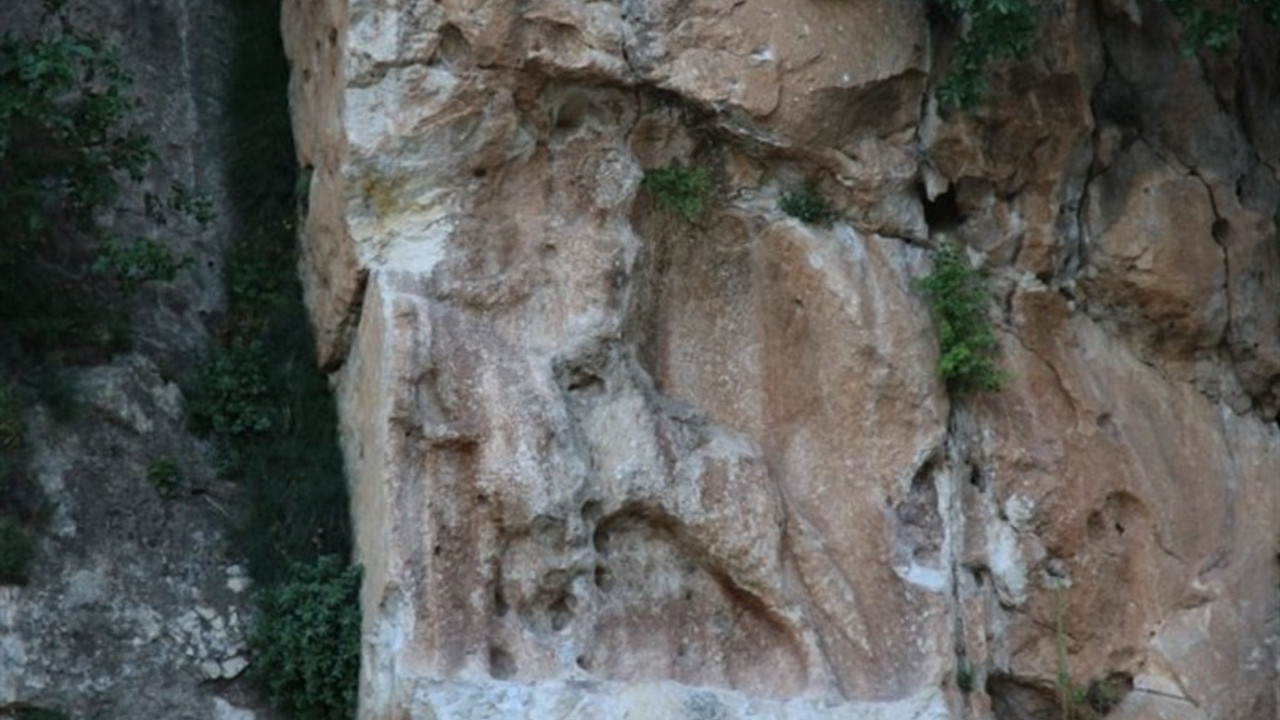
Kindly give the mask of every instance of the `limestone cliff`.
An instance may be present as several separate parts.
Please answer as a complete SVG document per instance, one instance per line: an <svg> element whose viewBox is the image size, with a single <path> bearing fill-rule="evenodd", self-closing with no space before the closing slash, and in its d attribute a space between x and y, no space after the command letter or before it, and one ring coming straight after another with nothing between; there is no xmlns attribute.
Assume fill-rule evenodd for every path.
<svg viewBox="0 0 1280 720"><path fill-rule="evenodd" d="M1109 683L1113 718L1269 720L1277 713L1278 544L1280 525L1280 266L1274 211L1280 203L1277 33L1257 24L1225 56L1181 53L1169 13L1156 2L1040 2L1041 25L1031 58L993 68L990 92L971 114L939 109L932 93L954 32L931 26L926 3L897 0L488 1L286 0L285 36L293 66L291 94L300 163L311 172L303 270L322 361L337 385L365 588L361 718L1015 718L1052 716L1064 678L1081 688ZM937 378L934 323L916 285L943 237L961 241L989 270L1008 386L1000 393L955 400ZM706 211L690 220L664 211L641 184L645 171L676 162L710 171L715 189ZM829 228L804 224L778 211L780 195L811 182L844 216Z"/></svg>

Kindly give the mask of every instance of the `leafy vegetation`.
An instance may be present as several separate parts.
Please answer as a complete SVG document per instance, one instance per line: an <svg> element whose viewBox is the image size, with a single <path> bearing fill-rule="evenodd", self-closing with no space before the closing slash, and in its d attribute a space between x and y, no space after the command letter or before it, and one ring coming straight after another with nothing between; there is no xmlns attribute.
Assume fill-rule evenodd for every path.
<svg viewBox="0 0 1280 720"><path fill-rule="evenodd" d="M805 186L803 189L784 193L781 197L779 207L786 214L808 224L825 226L829 225L838 218L839 214L825 198L812 186Z"/></svg>
<svg viewBox="0 0 1280 720"><path fill-rule="evenodd" d="M220 472L239 483L242 498L232 534L234 550L246 558L257 589L258 610L251 641L255 657L251 674L270 701L293 720L349 720L354 717L359 658L359 570L342 561L350 552L347 488L336 437L337 417L326 377L316 366L310 323L301 300L294 221L298 187L287 101L288 68L279 36L279 3L245 3L238 6L236 54L233 63L229 101L232 143L228 174L237 236L223 259L229 310L217 344L189 381L187 413L192 429L212 439Z"/></svg>
<svg viewBox="0 0 1280 720"><path fill-rule="evenodd" d="M669 166L652 170L646 172L642 183L664 209L687 218L695 217L703 211L706 197L710 189L710 181L705 169L674 164Z"/></svg>
<svg viewBox="0 0 1280 720"><path fill-rule="evenodd" d="M967 29L952 51L949 61L948 73L938 88L938 96L943 105L967 109L975 107L986 89L986 68L992 61L1014 59L1025 55L1030 48L1036 25L1035 13L1028 0L937 0L937 5L954 18L966 20Z"/></svg>
<svg viewBox="0 0 1280 720"><path fill-rule="evenodd" d="M238 7L236 46L228 101L233 145L228 167L237 236L225 254L224 279L228 295L227 317L215 346L187 384L187 416L192 429L214 441L220 472L241 484L244 503L234 531L235 549L248 559L251 573L259 586L283 582L289 566L328 555L346 556L350 548L345 477L336 438L336 414L325 376L316 366L310 325L301 297L294 226L296 174L287 102L288 69L278 31L279 9L276 3L247 3Z"/></svg>
<svg viewBox="0 0 1280 720"><path fill-rule="evenodd" d="M1183 29L1182 42L1183 52L1189 55L1206 48L1222 53L1239 34L1243 14L1252 6L1258 7L1264 19L1272 24L1280 24L1280 0L1233 0L1223 3L1209 3L1204 0L1162 0Z"/></svg>
<svg viewBox="0 0 1280 720"><path fill-rule="evenodd" d="M959 657L957 662L956 671L956 685L958 690L962 693L967 694L973 692L976 687L977 674L973 664L963 657Z"/></svg>
<svg viewBox="0 0 1280 720"><path fill-rule="evenodd" d="M160 494L166 497L171 496L178 488L178 467L172 458L165 457L151 463L146 470L146 477L148 484Z"/></svg>
<svg viewBox="0 0 1280 720"><path fill-rule="evenodd" d="M986 69L994 61L1015 59L1024 56L1030 49L1037 23L1036 13L1030 0L932 0L945 15L964 26L963 34L951 53L948 71L938 89L938 97L944 106L971 109L977 105L986 89ZM1182 27L1182 47L1185 54L1193 54L1204 48L1222 52L1239 35L1243 14L1255 6L1269 23L1280 24L1280 0L1229 0L1219 3L1206 0L1162 0Z"/></svg>
<svg viewBox="0 0 1280 720"><path fill-rule="evenodd" d="M356 685L350 681L357 676L359 664L360 617L350 609L357 606L360 581L360 568L347 565L336 556L324 556L309 564L295 564L284 581L261 590L255 595L261 619L254 627L250 640L257 653L251 669L252 676L265 687L269 701L293 720L333 720L354 718L356 706Z"/></svg>
<svg viewBox="0 0 1280 720"><path fill-rule="evenodd" d="M995 333L988 314L989 296L985 275L971 266L963 248L947 243L939 246L934 255L934 272L918 281L919 287L928 299L937 326L940 349L939 373L952 391L960 394L1000 390L1007 375L997 367L995 360L998 349Z"/></svg>
<svg viewBox="0 0 1280 720"><path fill-rule="evenodd" d="M188 394L188 420L193 430L213 438L217 444L218 466L234 471L239 465L237 452L272 428L273 398L268 384L269 360L260 340L234 337L227 346L214 349L200 369L197 381Z"/></svg>
<svg viewBox="0 0 1280 720"><path fill-rule="evenodd" d="M25 363L92 361L121 349L127 336L128 297L144 282L171 279L187 262L175 257L168 245L155 237L122 237L100 222L104 214L143 216L155 228L168 225L170 231L184 231L187 219L209 220L208 202L198 194L177 183L168 197L145 193L138 202L145 207L133 207L134 195L122 196L123 186L141 181L155 156L149 136L134 123L138 103L131 95L131 78L122 68L120 53L62 17L63 0L44 0L45 18L37 33L5 37L0 43L0 216L0 328L7 365L13 366L18 355Z"/></svg>
<svg viewBox="0 0 1280 720"><path fill-rule="evenodd" d="M144 283L155 281L173 281L179 271L192 264L189 258L178 259L167 247L153 239L144 237L137 237L128 240L113 238L103 244L89 269L93 272L113 277L121 291L130 296Z"/></svg>
<svg viewBox="0 0 1280 720"><path fill-rule="evenodd" d="M36 31L6 35L0 42L0 529L0 582L24 582L34 546L33 534L47 512L47 502L25 469L27 450L23 440L22 415L34 402L42 401L55 420L69 419L75 408L74 388L65 367L103 360L131 345L131 296L146 282L172 279L185 264L157 236L125 237L110 228L169 225L169 231L183 232L192 216L207 217L207 201L179 184L169 197L122 192L142 180L154 156L150 139L134 122L138 106L118 51L71 23L63 12L65 0L43 0L43 17ZM110 217L143 217L141 223L103 223Z"/></svg>

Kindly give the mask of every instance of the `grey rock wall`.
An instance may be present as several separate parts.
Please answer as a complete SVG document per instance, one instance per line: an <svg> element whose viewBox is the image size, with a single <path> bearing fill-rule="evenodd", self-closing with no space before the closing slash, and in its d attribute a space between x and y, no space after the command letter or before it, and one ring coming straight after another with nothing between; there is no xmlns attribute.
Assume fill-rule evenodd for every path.
<svg viewBox="0 0 1280 720"><path fill-rule="evenodd" d="M219 218L205 232L188 226L166 228L163 241L195 262L170 284L143 287L133 316L135 351L99 366L77 368L68 373L78 409L69 421L38 407L26 419L31 469L52 504L47 530L39 535L29 585L0 587L0 717L28 706L58 710L77 720L242 720L267 716L245 686L242 675L251 658L245 642L250 615L244 567L227 553L225 533L234 504L233 486L215 476L204 444L188 434L177 377L202 357L213 321L224 306L220 262L231 224L224 179L225 89L232 49L232 12L227 3L191 0L71 3L71 22L118 48L142 106L138 122L152 136L157 154L142 185L127 192L166 191L175 180L208 193ZM7 3L0 11L0 30L21 34L34 28L40 3ZM148 468L162 459L175 462L176 488L163 493L147 481ZM123 214L102 218L121 234L149 231L136 217Z"/></svg>

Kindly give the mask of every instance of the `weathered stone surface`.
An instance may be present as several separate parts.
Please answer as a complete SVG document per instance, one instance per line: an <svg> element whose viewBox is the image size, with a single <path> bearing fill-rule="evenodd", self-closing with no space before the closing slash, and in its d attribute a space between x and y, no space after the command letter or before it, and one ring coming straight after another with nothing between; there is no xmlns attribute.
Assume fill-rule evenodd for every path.
<svg viewBox="0 0 1280 720"><path fill-rule="evenodd" d="M162 381L150 360L134 355L77 374L73 381L84 404L74 422L56 421L43 411L29 418L27 442L33 455L32 472L54 503L47 533L40 539L29 586L0 588L0 705L16 702L55 708L71 714L116 719L140 717L210 718L214 692L203 680L233 680L247 667L246 598L225 588L225 508L232 506L234 487L213 477L199 444L184 432L180 391L174 383ZM147 483L147 467L161 458L172 458L178 466L178 491L169 497ZM221 692L242 699L245 687L222 688Z"/></svg>
<svg viewBox="0 0 1280 720"><path fill-rule="evenodd" d="M985 482L998 510L1015 523L1017 550L1033 588L1027 602L1006 602L993 612L1007 629L993 650L1011 666L1050 679L1056 672L1053 625L1060 600L1077 684L1118 672L1140 679L1162 676L1179 696L1211 717L1253 717L1251 707L1266 708L1274 673L1273 636L1258 631L1274 622L1274 604L1253 599L1274 597L1274 548L1265 541L1241 541L1245 537L1274 538L1280 510L1276 488L1280 458L1280 433L1205 397L1188 383L1171 383L1156 370L1116 348L1117 342L1089 320L1067 317L1062 300L1046 290L1026 291L1015 304L1014 329L1021 341L1005 345L1015 379L999 400L980 408L988 432L980 443Z"/></svg>
<svg viewBox="0 0 1280 720"><path fill-rule="evenodd" d="M1211 194L1202 179L1170 166L1139 140L1090 184L1085 230L1090 239L1088 264L1081 283L1090 298L1106 306L1102 313L1119 324L1124 332L1168 351L1188 355L1199 349L1215 347L1221 342L1227 321L1226 267L1223 250L1214 237L1216 219Z"/></svg>
<svg viewBox="0 0 1280 720"><path fill-rule="evenodd" d="M37 537L29 585L0 587L0 716L8 717L17 706L62 711L72 718L198 720L253 717L218 710L224 696L243 706L261 706L243 682L226 682L244 673L248 598L227 588L226 523L235 487L215 479L204 445L185 431L182 396L173 377L201 357L216 319L224 308L220 251L230 229L225 173L227 121L223 102L233 21L228 4L196 0L130 1L107 3L68 2L72 24L117 49L141 107L130 120L151 136L157 154L140 186L122 183L128 207L143 208L141 192L164 192L176 181L205 195L218 215L208 229L178 221L161 228L128 211L105 213L100 219L120 237L145 233L192 262L170 283L144 284L131 318L134 353L118 355L102 366L69 369L62 378L76 408L69 418L55 417L49 408L36 409L25 419L31 467L25 469L40 483L50 504L50 518ZM22 34L34 28L42 3L0 3L0 32ZM166 459L176 465L175 492L165 493L147 481L148 466ZM40 368L20 367L21 382L33 382ZM5 363L13 362L14 348L5 348Z"/></svg>
<svg viewBox="0 0 1280 720"><path fill-rule="evenodd" d="M1158 717L1175 698L1195 717L1257 719L1275 711L1280 440L1275 425L1279 320L1272 209L1280 199L1266 134L1222 109L1237 91L1257 126L1267 91L1232 85L1267 73L1258 61L1239 73L1180 56L1164 9L1143 3L1063 3L1045 17L1032 59L995 68L988 100L971 116L939 108L923 92L937 52L921 4L898 2L547 2L332 3L320 14L292 0L285 28L295 60L295 122L315 166L305 272L325 363L334 368L352 482L366 634L361 695L362 718L671 717L1015 717L1054 710L1058 606L1074 683L1106 678L1137 688L1115 710L1123 718ZM934 329L913 282L930 268L924 247L948 238L968 245L990 268L1010 385L1004 393L952 403L936 377ZM666 213L641 183L644 171L676 162L707 169L714 181L707 211L689 220ZM808 227L779 213L779 195L810 181L844 214L831 228ZM960 668L973 668L973 693L958 692Z"/></svg>

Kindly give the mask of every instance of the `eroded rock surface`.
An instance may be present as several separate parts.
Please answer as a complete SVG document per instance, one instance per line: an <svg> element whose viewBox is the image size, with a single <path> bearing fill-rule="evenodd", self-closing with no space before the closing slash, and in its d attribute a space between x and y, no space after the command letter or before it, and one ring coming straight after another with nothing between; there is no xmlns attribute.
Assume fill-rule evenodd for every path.
<svg viewBox="0 0 1280 720"><path fill-rule="evenodd" d="M141 107L127 119L151 137L157 155L140 184L122 183L122 208L98 217L114 235L153 237L190 263L169 283L143 284L131 314L122 309L118 317L130 324L133 349L93 365L58 369L62 406L33 408L23 419L29 467L22 468L42 489L49 517L34 534L35 552L27 585L0 587L0 717L60 717L111 720L250 720L273 717L243 679L251 658L246 642L251 612L244 566L227 552L227 521L236 508L236 485L216 477L206 444L187 433L182 394L174 378L201 358L209 340L211 319L225 309L219 255L231 218L224 179L226 118L224 104L233 19L228 4L191 0L65 4L68 22L119 53ZM142 216L143 192L163 193L177 182L209 199L217 218L207 227L175 220L162 229ZM16 2L0 6L0 32L32 38L43 4ZM54 374L20 359L21 382L34 384Z"/></svg>
<svg viewBox="0 0 1280 720"><path fill-rule="evenodd" d="M300 161L312 171L303 268L323 359L338 385L364 584L363 718L1020 717L1054 705L1058 641L1065 643L1072 683L1112 682L1116 717L1271 718L1275 710L1280 457L1277 250L1270 210L1279 202L1266 78L1253 44L1238 71L1179 53L1167 13L1158 5L1068 4L1045 17L1033 59L995 69L989 99L971 116L938 109L927 91L940 48L919 2L391 2L288 1L286 23ZM935 330L914 281L929 270L928 248L950 236L988 263L1010 384L1003 393L953 403L937 378ZM706 211L689 221L664 211L641 184L644 171L676 162L709 170L714 186ZM779 195L809 182L843 213L832 227L808 226L778 211ZM1239 92L1239 116L1217 99Z"/></svg>

